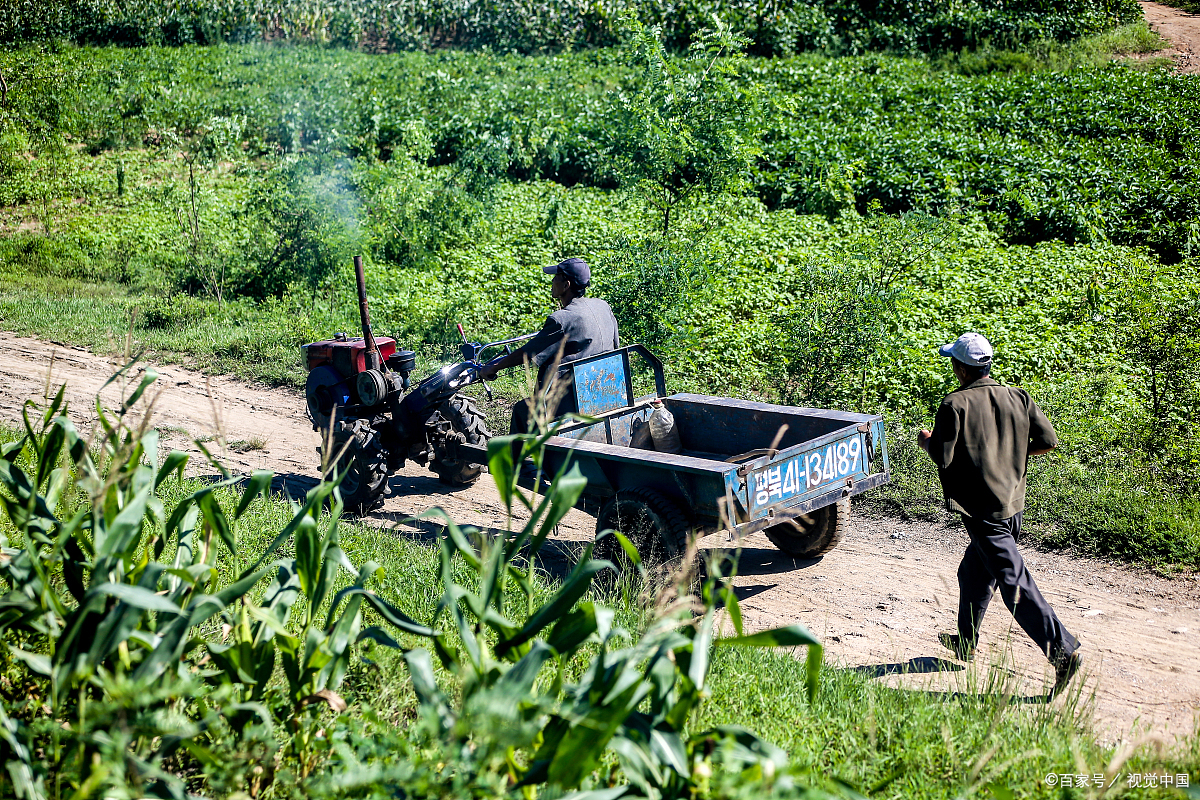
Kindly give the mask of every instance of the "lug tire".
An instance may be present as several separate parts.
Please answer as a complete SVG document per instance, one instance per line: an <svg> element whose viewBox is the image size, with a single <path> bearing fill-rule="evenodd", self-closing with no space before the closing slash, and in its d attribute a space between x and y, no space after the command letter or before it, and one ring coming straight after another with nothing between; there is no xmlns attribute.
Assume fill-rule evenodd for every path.
<svg viewBox="0 0 1200 800"><path fill-rule="evenodd" d="M378 502L384 490L388 473L385 455L381 446L379 434L372 428L368 420L360 419L351 421L337 421L332 443L333 455L344 452L338 463L338 473L346 472L339 489L345 508L352 513L364 514Z"/></svg>
<svg viewBox="0 0 1200 800"><path fill-rule="evenodd" d="M763 531L767 537L779 550L795 558L811 559L821 556L835 548L849 530L851 513L849 497L811 513L794 518L794 524L787 522L771 526Z"/></svg>
<svg viewBox="0 0 1200 800"><path fill-rule="evenodd" d="M329 396L331 391L340 385L344 385L344 380L331 366L323 365L317 367L310 372L306 381L306 399L307 413L314 426L322 435L322 441L330 424L333 398Z"/></svg>
<svg viewBox="0 0 1200 800"><path fill-rule="evenodd" d="M484 444L491 438L484 415L478 410L473 400L457 393L444 403L437 411L448 421L455 432L463 435L469 444ZM483 464L446 460L435 458L431 465L442 483L453 486L469 486L475 483L482 473Z"/></svg>
<svg viewBox="0 0 1200 800"><path fill-rule="evenodd" d="M602 507L597 518L597 534L607 530L618 530L636 547L652 590L663 587L685 566L684 561L689 556L688 549L690 527L686 513L673 501L653 489L638 487L620 492ZM621 576L632 573L632 565L616 537L608 535L599 540L595 549L595 557L612 561ZM688 588L692 591L698 590L699 570L697 564L689 564L691 575ZM614 577L610 571L599 575L601 584L612 587Z"/></svg>

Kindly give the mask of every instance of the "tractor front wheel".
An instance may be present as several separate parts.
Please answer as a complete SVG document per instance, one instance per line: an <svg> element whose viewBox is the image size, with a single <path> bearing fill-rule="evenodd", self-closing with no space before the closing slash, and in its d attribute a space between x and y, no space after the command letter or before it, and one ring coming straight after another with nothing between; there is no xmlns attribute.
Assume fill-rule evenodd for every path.
<svg viewBox="0 0 1200 800"><path fill-rule="evenodd" d="M376 504L383 493L388 473L385 454L381 446L378 432L373 429L367 419L337 421L332 440L330 457L338 457L336 470L338 474L344 474L339 489L345 508L354 514L363 514Z"/></svg>

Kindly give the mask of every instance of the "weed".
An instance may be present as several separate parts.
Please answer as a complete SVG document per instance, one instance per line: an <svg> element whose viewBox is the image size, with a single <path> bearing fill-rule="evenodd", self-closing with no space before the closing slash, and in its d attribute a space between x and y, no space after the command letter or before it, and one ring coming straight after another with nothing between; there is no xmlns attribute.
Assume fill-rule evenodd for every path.
<svg viewBox="0 0 1200 800"><path fill-rule="evenodd" d="M260 435L254 435L247 439L230 441L228 444L229 449L234 452L243 454L248 452L265 450L268 444L268 439Z"/></svg>

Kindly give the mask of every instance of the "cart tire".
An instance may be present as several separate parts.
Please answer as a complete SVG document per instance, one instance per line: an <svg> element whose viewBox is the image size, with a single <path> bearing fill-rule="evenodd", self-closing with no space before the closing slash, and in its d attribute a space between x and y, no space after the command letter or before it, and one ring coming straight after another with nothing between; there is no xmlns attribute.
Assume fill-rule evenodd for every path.
<svg viewBox="0 0 1200 800"><path fill-rule="evenodd" d="M478 410L472 399L456 393L437 410L450 424L452 429L463 436L469 444L484 444L491 438L484 415ZM481 464L441 458L435 458L430 466L443 484L454 486L469 486L475 483L481 475L483 468Z"/></svg>
<svg viewBox="0 0 1200 800"><path fill-rule="evenodd" d="M836 547L849 529L851 511L849 498L845 498L808 514L795 517L790 521L772 526L764 530L765 535L779 550L795 558L809 559L819 557Z"/></svg>
<svg viewBox="0 0 1200 800"><path fill-rule="evenodd" d="M650 582L656 588L664 585L682 568L687 557L690 526L686 514L674 501L651 489L639 487L619 492L602 507L597 519L597 535L606 530L620 531L636 547ZM616 567L619 575L631 574L632 565L616 537L609 535L599 539L595 551L595 557L610 560ZM696 564L691 564L691 590L698 588L698 570ZM613 584L613 573L600 573L607 578L601 583Z"/></svg>
<svg viewBox="0 0 1200 800"><path fill-rule="evenodd" d="M337 421L333 437L331 457L342 453L338 463L337 471L346 473L338 487L345 509L354 514L364 514L378 502L384 490L388 473L385 455L381 446L379 434L371 426L369 420L360 419L349 421Z"/></svg>

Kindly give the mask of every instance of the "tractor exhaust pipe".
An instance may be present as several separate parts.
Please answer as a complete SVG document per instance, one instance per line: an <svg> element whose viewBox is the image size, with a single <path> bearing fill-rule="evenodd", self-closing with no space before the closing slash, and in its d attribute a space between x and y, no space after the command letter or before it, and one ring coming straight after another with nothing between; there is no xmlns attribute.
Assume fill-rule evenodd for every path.
<svg viewBox="0 0 1200 800"><path fill-rule="evenodd" d="M361 256L354 256L354 263L358 297L359 301L361 326L366 347L365 354L365 365L367 369L379 370L381 366L380 353L373 336L370 321L362 258Z"/></svg>

